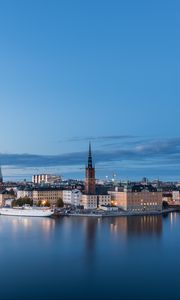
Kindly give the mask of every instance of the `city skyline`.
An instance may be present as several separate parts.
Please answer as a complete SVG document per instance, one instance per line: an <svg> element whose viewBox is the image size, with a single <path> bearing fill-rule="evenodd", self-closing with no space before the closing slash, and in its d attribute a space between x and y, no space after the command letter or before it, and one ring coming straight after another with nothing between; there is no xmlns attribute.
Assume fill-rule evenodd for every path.
<svg viewBox="0 0 180 300"><path fill-rule="evenodd" d="M180 133L179 129L180 99L179 77L180 69L180 0L0 0L0 139L0 197L1 285L0 300L47 300L51 299L78 300L131 300L143 299L147 300L180 299L179 279L180 227Z"/></svg>
<svg viewBox="0 0 180 300"><path fill-rule="evenodd" d="M180 93L178 80L180 63L179 58L180 43L179 38L180 30L178 13L180 6L178 1L152 1L148 5L143 1L93 1L84 3L84 1L33 1L12 0L0 2L0 33L1 37L0 60L0 87L1 109L0 125L2 129L1 138L0 161L4 176L28 176L43 171L61 174L65 177L84 178L84 167L87 155L87 144L91 140L97 176L102 178L115 172L119 178L135 178L148 177L179 180L180 176L180 138L178 123L180 107L179 100Z"/></svg>

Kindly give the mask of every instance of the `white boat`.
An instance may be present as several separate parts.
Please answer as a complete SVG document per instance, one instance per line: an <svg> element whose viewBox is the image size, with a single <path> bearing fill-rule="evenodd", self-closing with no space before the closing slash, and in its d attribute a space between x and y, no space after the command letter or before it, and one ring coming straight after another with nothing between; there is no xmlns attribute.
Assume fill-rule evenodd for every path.
<svg viewBox="0 0 180 300"><path fill-rule="evenodd" d="M26 205L22 207L18 207L10 208L4 207L0 208L0 213L1 215L14 216L18 216L41 217L48 217L53 215L54 213L54 211L49 208L43 207L44 208L32 207L28 206L30 205Z"/></svg>

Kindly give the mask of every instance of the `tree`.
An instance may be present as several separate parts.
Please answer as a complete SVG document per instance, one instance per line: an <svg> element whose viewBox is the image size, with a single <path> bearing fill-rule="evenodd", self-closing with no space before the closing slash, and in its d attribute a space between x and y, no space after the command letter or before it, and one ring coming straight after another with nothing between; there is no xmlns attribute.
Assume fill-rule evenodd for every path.
<svg viewBox="0 0 180 300"><path fill-rule="evenodd" d="M164 201L162 203L163 208L166 209L169 207L168 202Z"/></svg>
<svg viewBox="0 0 180 300"><path fill-rule="evenodd" d="M48 207L50 206L50 202L47 200L39 200L37 203L38 208L39 207L43 206Z"/></svg>
<svg viewBox="0 0 180 300"><path fill-rule="evenodd" d="M36 205L39 207L41 206L41 200L39 200Z"/></svg>
<svg viewBox="0 0 180 300"><path fill-rule="evenodd" d="M64 206L64 202L63 202L62 198L58 198L56 202L56 207L63 207Z"/></svg>
<svg viewBox="0 0 180 300"><path fill-rule="evenodd" d="M15 193L13 189L12 188L9 190L9 194L13 196L15 195Z"/></svg>
<svg viewBox="0 0 180 300"><path fill-rule="evenodd" d="M16 206L22 206L26 204L29 204L31 207L33 204L33 200L26 196L25 197L21 197L17 199L12 201L12 205L13 207Z"/></svg>
<svg viewBox="0 0 180 300"><path fill-rule="evenodd" d="M49 207L50 207L51 204L50 203L47 199L44 205L44 206Z"/></svg>

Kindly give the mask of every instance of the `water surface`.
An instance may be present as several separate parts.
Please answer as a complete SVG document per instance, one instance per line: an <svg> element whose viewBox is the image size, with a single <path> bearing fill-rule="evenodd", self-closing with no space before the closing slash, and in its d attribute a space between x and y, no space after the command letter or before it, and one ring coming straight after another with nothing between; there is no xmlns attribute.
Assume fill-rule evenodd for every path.
<svg viewBox="0 0 180 300"><path fill-rule="evenodd" d="M0 216L0 299L102 299L180 299L180 213L171 213L165 216L151 216L110 218L62 217L58 219L48 218L12 217Z"/></svg>

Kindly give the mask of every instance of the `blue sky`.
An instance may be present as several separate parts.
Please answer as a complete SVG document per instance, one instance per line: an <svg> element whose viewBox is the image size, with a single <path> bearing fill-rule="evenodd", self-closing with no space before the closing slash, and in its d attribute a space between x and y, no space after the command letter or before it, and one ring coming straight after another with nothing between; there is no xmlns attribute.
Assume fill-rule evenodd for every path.
<svg viewBox="0 0 180 300"><path fill-rule="evenodd" d="M180 91L179 83L180 71L180 17L180 2L173 0L156 1L132 0L116 1L102 0L81 1L57 0L0 0L0 68L1 138L0 157L5 175L28 174L43 171L60 173L66 176L84 177L82 168L85 164L88 139L92 140L95 161L97 168L97 178L115 172L121 177L131 178L144 176L170 178L180 178L179 135Z"/></svg>

